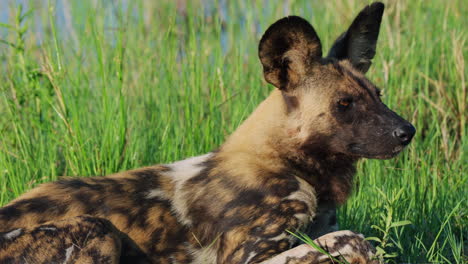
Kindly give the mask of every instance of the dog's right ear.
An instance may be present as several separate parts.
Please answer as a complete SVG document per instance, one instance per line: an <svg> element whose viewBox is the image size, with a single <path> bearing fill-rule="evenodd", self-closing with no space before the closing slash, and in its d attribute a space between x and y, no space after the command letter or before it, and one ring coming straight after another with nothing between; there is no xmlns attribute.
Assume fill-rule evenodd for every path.
<svg viewBox="0 0 468 264"><path fill-rule="evenodd" d="M279 20L269 27L261 39L259 46L259 57L263 66L264 76L267 81L283 91L291 91L301 80L304 77L310 66L317 62L321 59L322 55L321 43L313 27L305 19L295 16L290 16Z"/></svg>

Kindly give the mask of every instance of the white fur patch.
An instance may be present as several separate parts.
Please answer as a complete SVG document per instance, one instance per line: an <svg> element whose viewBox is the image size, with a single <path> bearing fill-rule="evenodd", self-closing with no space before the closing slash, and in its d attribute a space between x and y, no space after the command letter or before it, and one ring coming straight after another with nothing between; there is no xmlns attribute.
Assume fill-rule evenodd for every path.
<svg viewBox="0 0 468 264"><path fill-rule="evenodd" d="M165 192L159 189L152 189L154 190L150 190L146 196L146 198L151 199L157 197L163 198L164 199L168 199L168 198Z"/></svg>
<svg viewBox="0 0 468 264"><path fill-rule="evenodd" d="M249 255L245 261L245 263L249 263L250 260L257 255L257 252L253 251L252 250L249 254Z"/></svg>
<svg viewBox="0 0 468 264"><path fill-rule="evenodd" d="M54 227L40 227L39 230L55 231L58 229Z"/></svg>
<svg viewBox="0 0 468 264"><path fill-rule="evenodd" d="M6 239L12 239L20 235L22 231L22 229L20 228L13 230L5 234L4 237Z"/></svg>
<svg viewBox="0 0 468 264"><path fill-rule="evenodd" d="M175 162L167 165L172 170L164 173L174 179L177 182L184 182L193 177L197 175L204 167L199 165L207 160L214 154L208 153L203 155L199 156L192 157L187 159Z"/></svg>
<svg viewBox="0 0 468 264"><path fill-rule="evenodd" d="M70 247L66 249L65 255L65 259L64 264L66 264L70 258L72 253L73 253L74 249L74 245L70 246Z"/></svg>
<svg viewBox="0 0 468 264"><path fill-rule="evenodd" d="M293 215L304 224L310 223L315 216L315 211L317 207L316 198L314 191L309 184L302 179L298 177L295 178L299 181L299 190L298 190L283 198L283 200L297 200L306 203L308 210L307 214L301 213Z"/></svg>
<svg viewBox="0 0 468 264"><path fill-rule="evenodd" d="M202 165L202 163L208 160L214 153L209 153L204 155L193 157L167 165L171 170L163 173L174 181L175 185L175 189L174 196L172 200L172 204L175 212L179 217L179 220L184 224L190 226L192 224L191 220L187 218L187 213L188 209L187 207L185 194L182 189L186 181L194 177L200 173L204 168Z"/></svg>
<svg viewBox="0 0 468 264"><path fill-rule="evenodd" d="M212 246L210 247L204 247L200 249L192 250L191 249L194 259L192 263L195 264L212 264L216 263L216 257L217 253L216 249Z"/></svg>
<svg viewBox="0 0 468 264"><path fill-rule="evenodd" d="M348 244L347 244L340 248L333 248L329 251L332 251L332 256L337 257L341 256L345 257L354 256L352 255L356 255L360 254L358 252L354 252L352 246Z"/></svg>

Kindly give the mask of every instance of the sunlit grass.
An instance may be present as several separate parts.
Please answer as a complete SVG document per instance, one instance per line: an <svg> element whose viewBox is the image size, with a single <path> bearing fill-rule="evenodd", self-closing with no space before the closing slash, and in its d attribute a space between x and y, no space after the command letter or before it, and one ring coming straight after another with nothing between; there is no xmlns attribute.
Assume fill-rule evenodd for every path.
<svg viewBox="0 0 468 264"><path fill-rule="evenodd" d="M326 52L333 40L344 30L367 1L228 1L224 4L203 4L198 1L187 1L187 7L176 6L176 1L122 1L58 1L61 8L58 12L54 1L47 7L34 0L22 10L15 4L0 3L0 8L10 10L7 24L1 25L0 123L0 205L5 203L38 184L56 179L63 175L89 176L106 174L146 165L171 161L213 150L241 123L273 87L264 83L257 55L257 43L266 27L282 16L290 14L300 15L310 20L321 37ZM411 146L399 157L388 161L367 160L360 163L354 196L339 211L340 228L358 231L368 236L383 238L382 233L372 225L384 228L390 213L393 222L410 221L410 225L389 229L387 250L399 253L396 262L432 262L461 263L466 260L467 220L467 178L466 109L467 5L461 0L416 0L412 1L388 1L382 25L377 55L367 76L383 89L383 99L390 107L415 124L418 132ZM390 206L382 196L382 192L392 202Z"/></svg>

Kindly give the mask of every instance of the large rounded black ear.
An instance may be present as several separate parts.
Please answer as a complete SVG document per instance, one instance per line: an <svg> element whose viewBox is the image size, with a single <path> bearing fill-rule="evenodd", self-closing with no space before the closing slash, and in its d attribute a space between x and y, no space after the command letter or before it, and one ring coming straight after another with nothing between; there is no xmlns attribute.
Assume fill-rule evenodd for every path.
<svg viewBox="0 0 468 264"><path fill-rule="evenodd" d="M263 66L264 76L267 81L283 91L292 90L301 80L312 65L320 60L322 56L321 43L314 29L305 19L295 16L291 16L280 19L269 27L261 39L259 46L259 57Z"/></svg>
<svg viewBox="0 0 468 264"><path fill-rule="evenodd" d="M384 10L384 3L376 2L365 7L357 16L347 31L340 35L333 45L327 57L331 58L335 58L339 60L348 59L354 67L363 73L366 73L372 63L371 61L374 57L376 52L376 46L382 17Z"/></svg>

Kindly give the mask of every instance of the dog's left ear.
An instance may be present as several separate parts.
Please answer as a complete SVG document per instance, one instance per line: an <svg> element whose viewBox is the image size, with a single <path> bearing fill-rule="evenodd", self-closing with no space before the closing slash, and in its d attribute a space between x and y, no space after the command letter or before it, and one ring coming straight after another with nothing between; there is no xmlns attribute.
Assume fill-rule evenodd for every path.
<svg viewBox="0 0 468 264"><path fill-rule="evenodd" d="M355 68L363 73L366 73L372 63L371 61L374 57L376 52L376 47L382 16L384 9L384 3L376 2L365 7L357 16L347 31L340 35L331 48L327 57L330 58L334 58L339 60L348 59Z"/></svg>

